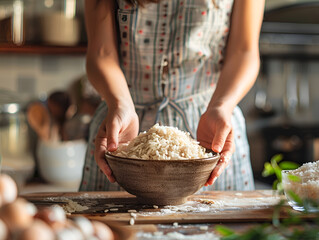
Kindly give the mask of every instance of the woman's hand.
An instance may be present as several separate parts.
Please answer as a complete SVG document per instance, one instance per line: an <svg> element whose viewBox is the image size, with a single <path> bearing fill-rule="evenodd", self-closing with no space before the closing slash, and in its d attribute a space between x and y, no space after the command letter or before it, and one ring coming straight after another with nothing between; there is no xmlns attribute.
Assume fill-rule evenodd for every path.
<svg viewBox="0 0 319 240"><path fill-rule="evenodd" d="M100 0L85 0L85 17L86 29L88 40L88 44L86 58L87 74L90 81L95 88L108 105L108 111L107 116L102 123L98 131L95 141L95 160L100 168L108 178L110 182L115 182L114 176L112 176L112 172L105 159L105 151L115 151L119 143L123 143L131 140L137 136L139 125L138 119L126 80L119 63L117 29L116 15L117 9L117 5L115 0L102 1Z"/></svg>
<svg viewBox="0 0 319 240"><path fill-rule="evenodd" d="M138 117L133 107L116 107L114 108L110 108L106 117L102 123L95 139L95 154L94 152L95 159L98 165L105 175L106 175L110 182L115 182L115 179L110 168L107 163L105 159L105 151L115 151L118 147L119 144L128 142L137 136L139 127Z"/></svg>
<svg viewBox="0 0 319 240"><path fill-rule="evenodd" d="M231 22L231 29L229 33L224 61L214 93L206 111L202 116L200 120L197 132L197 139L204 147L212 149L213 151L221 153L220 161L212 173L206 184L211 185L221 173L229 163L231 156L235 150L231 121L232 111L235 107L252 87L257 77L260 63L259 56L259 36L264 10L264 1L246 0L234 1Z"/></svg>
<svg viewBox="0 0 319 240"><path fill-rule="evenodd" d="M232 155L235 149L231 120L232 112L226 112L223 108L219 107L211 107L202 115L198 125L197 134L197 139L202 146L208 149L211 149L215 152L220 153L221 157L218 163L212 172L210 177L206 182L205 186L212 185L215 181L218 176L222 173L229 163Z"/></svg>

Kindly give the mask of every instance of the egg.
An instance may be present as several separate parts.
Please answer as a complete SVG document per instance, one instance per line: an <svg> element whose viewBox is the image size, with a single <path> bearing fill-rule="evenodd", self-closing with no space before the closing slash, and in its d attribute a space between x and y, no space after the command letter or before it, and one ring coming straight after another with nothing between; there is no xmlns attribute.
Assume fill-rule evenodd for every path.
<svg viewBox="0 0 319 240"><path fill-rule="evenodd" d="M86 239L80 229L76 227L76 226L72 220L67 220L65 228L62 229L58 231L56 235L57 235L57 240L84 240Z"/></svg>
<svg viewBox="0 0 319 240"><path fill-rule="evenodd" d="M60 229L64 228L66 223L66 216L64 211L63 208L58 205L52 205L52 206L45 208L41 209L34 217L42 220L48 224L54 231L58 231Z"/></svg>
<svg viewBox="0 0 319 240"><path fill-rule="evenodd" d="M8 235L9 235L8 229L5 223L0 219L0 240L4 240L8 239Z"/></svg>
<svg viewBox="0 0 319 240"><path fill-rule="evenodd" d="M92 224L90 220L85 217L80 216L72 219L77 228L78 227L85 237L86 238L88 238L94 234L94 229Z"/></svg>
<svg viewBox="0 0 319 240"><path fill-rule="evenodd" d="M101 222L97 221L92 221L92 223L94 230L94 236L98 238L100 240L114 240L114 235L111 229L105 224Z"/></svg>
<svg viewBox="0 0 319 240"><path fill-rule="evenodd" d="M3 206L0 210L0 219L2 219L7 226L10 232L12 233L28 227L32 224L33 220L33 218L37 210L35 206L31 203L22 198L18 198L13 202Z"/></svg>
<svg viewBox="0 0 319 240"><path fill-rule="evenodd" d="M31 225L27 228L21 231L21 232L17 238L19 240L55 240L55 235L53 231L48 224L47 225L44 221L37 219L35 219Z"/></svg>
<svg viewBox="0 0 319 240"><path fill-rule="evenodd" d="M49 207L49 209L54 213L52 217L54 221L63 222L65 222L67 218L66 219L66 215L64 209L60 206L56 204Z"/></svg>
<svg viewBox="0 0 319 240"><path fill-rule="evenodd" d="M13 202L17 197L18 191L17 186L15 182L10 176L5 174L1 174L0 177L0 196L2 204L3 205Z"/></svg>

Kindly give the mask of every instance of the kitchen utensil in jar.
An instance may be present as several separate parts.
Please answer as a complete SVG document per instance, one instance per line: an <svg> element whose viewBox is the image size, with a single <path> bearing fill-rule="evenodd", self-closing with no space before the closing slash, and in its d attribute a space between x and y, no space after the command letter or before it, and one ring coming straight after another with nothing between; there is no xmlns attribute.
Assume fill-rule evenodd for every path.
<svg viewBox="0 0 319 240"><path fill-rule="evenodd" d="M29 127L27 123L25 111L26 101L25 99L19 97L17 93L2 89L0 91L0 150L2 157L2 172L6 173L13 177L19 188L33 174L35 165L31 150L32 148L32 140Z"/></svg>
<svg viewBox="0 0 319 240"><path fill-rule="evenodd" d="M29 123L32 128L36 133L38 137L39 138L43 140L49 140L50 138L50 122L51 122L49 113L46 107L40 102L34 102L29 105L27 112L27 118Z"/></svg>

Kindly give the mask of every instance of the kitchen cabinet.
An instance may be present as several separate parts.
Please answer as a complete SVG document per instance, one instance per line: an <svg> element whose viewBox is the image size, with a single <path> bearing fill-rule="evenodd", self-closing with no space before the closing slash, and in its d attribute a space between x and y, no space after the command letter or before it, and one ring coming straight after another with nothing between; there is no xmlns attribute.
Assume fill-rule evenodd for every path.
<svg viewBox="0 0 319 240"><path fill-rule="evenodd" d="M84 54L86 51L86 35L84 23L84 0L57 0L53 1L23 0L5 0L0 2L0 54L5 53L30 54Z"/></svg>

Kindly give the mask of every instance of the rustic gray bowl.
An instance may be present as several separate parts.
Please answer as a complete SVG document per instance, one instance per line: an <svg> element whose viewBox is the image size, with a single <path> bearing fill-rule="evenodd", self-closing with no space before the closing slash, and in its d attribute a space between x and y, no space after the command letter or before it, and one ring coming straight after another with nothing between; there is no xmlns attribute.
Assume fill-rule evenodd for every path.
<svg viewBox="0 0 319 240"><path fill-rule="evenodd" d="M111 169L116 180L120 186L128 192L136 196L140 202L144 204L167 205L174 205L181 204L187 201L187 197L195 193L205 184L216 165L221 155L214 153L213 157L201 159L181 160L147 160L118 157L106 152L106 159Z"/></svg>

